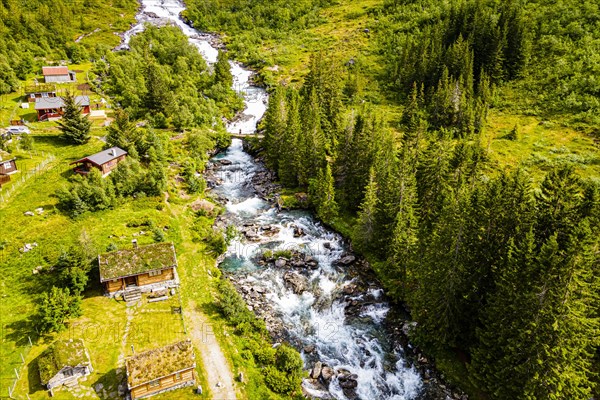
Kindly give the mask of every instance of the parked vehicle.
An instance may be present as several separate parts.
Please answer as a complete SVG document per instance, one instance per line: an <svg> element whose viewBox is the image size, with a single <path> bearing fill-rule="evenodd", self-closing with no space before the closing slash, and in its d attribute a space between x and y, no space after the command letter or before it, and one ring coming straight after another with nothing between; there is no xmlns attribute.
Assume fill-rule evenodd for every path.
<svg viewBox="0 0 600 400"><path fill-rule="evenodd" d="M6 132L10 134L18 135L21 134L27 134L31 133L29 128L25 126L11 126L7 128L6 127Z"/></svg>

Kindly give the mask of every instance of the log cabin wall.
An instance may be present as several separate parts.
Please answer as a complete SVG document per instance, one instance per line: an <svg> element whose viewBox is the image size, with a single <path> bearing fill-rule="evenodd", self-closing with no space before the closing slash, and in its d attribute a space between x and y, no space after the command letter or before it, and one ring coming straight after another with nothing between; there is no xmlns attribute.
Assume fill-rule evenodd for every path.
<svg viewBox="0 0 600 400"><path fill-rule="evenodd" d="M191 366L189 369L152 381L140 385L131 389L131 396L132 400L138 399L144 397L148 397L164 391L177 389L177 388L194 385L195 383L194 369Z"/></svg>
<svg viewBox="0 0 600 400"><path fill-rule="evenodd" d="M174 280L174 275L173 268L169 268L161 271L159 275L152 276L148 273L142 274L138 276L138 286L148 285L164 281Z"/></svg>

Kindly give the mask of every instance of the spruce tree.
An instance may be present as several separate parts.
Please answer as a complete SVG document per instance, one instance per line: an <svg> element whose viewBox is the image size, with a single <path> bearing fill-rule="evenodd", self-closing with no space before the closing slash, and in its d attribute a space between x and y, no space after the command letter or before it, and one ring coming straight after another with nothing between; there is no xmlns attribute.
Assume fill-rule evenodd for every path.
<svg viewBox="0 0 600 400"><path fill-rule="evenodd" d="M91 122L88 117L83 115L81 111L81 106L77 104L76 99L69 91L63 96L64 104L64 113L62 119L58 123L62 136L66 140L70 143L80 145L88 142L91 138L90 134Z"/></svg>
<svg viewBox="0 0 600 400"><path fill-rule="evenodd" d="M315 207L318 216L325 222L330 222L338 215L338 206L335 199L335 194L334 181L330 165L327 163L325 168L320 170L319 171L316 178L311 180L310 189L311 200Z"/></svg>
<svg viewBox="0 0 600 400"><path fill-rule="evenodd" d="M300 97L298 91L292 88L288 90L287 97L287 101L288 105L286 126L281 141L278 175L282 184L288 187L294 187L298 185L298 175L300 156L298 150L299 140L302 129L300 117Z"/></svg>
<svg viewBox="0 0 600 400"><path fill-rule="evenodd" d="M375 169L371 167L368 183L365 189L365 196L358 215L358 220L355 229L353 238L357 248L362 251L370 251L373 247L373 239L377 228L376 223L376 214L379 206L378 193L378 185L376 181Z"/></svg>
<svg viewBox="0 0 600 400"><path fill-rule="evenodd" d="M268 107L264 117L264 137L263 142L266 152L267 163L269 167L276 171L278 171L282 138L286 132L287 112L287 102L285 90L282 86L278 86L269 98Z"/></svg>
<svg viewBox="0 0 600 400"><path fill-rule="evenodd" d="M299 142L299 151L301 155L299 166L299 183L302 185L307 185L310 179L315 177L325 163L325 140L321 126L321 114L316 91L313 89L308 96L303 99L303 103L301 111L301 115L303 130Z"/></svg>
<svg viewBox="0 0 600 400"><path fill-rule="evenodd" d="M214 78L215 84L222 84L226 88L231 88L233 85L233 76L231 72L231 67L226 52L219 50L218 54L217 61L214 65Z"/></svg>
<svg viewBox="0 0 600 400"><path fill-rule="evenodd" d="M412 278L412 274L411 267L415 265L419 240L418 235L419 226L418 222L417 201L416 185L414 174L408 172L398 184L399 186L400 197L395 221L395 225L391 242L387 267L382 273L386 280L390 295L396 299L404 299L407 291L407 286Z"/></svg>
<svg viewBox="0 0 600 400"><path fill-rule="evenodd" d="M142 138L138 131L135 122L130 120L128 112L118 108L115 112L115 117L112 123L107 127L106 146L104 147L108 148L116 146L128 151L129 156L137 157L137 145Z"/></svg>

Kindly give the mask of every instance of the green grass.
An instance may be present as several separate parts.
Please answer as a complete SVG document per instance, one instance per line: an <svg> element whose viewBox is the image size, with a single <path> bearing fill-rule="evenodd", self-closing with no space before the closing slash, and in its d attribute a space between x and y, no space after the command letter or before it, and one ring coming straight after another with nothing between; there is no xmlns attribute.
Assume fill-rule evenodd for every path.
<svg viewBox="0 0 600 400"><path fill-rule="evenodd" d="M27 81L22 81L20 90L9 94L0 95L0 128L6 127L11 120L15 120L22 119L27 122L29 126L39 129L51 128L57 125L55 122L37 122L37 115L35 109L35 103L28 103L26 98L25 87L35 85L35 80L43 83L44 81L40 68L38 72L28 77ZM90 97L90 102L92 109L96 109L95 105L100 102L102 96L80 86L87 82L87 75L92 67L91 61L79 64L68 64L70 70L77 71L77 83L60 83L54 84L58 95L63 94L68 91L76 95L86 95ZM28 108L21 107L24 102L28 104ZM99 109L106 109L104 106Z"/></svg>
<svg viewBox="0 0 600 400"><path fill-rule="evenodd" d="M215 302L216 284L220 278L215 255L206 241L193 242L195 233L192 228L197 218L189 205L200 197L183 194L181 184L174 179L179 170L170 168L168 204L161 198L144 198L124 201L113 209L87 214L72 220L55 208L57 201L53 194L59 187L66 185L72 173L70 161L100 150L103 144L98 138L105 132L96 128L94 138L84 146L71 146L63 142L55 128L42 131L34 129L37 150L53 154L56 158L45 170L21 184L8 200L0 204L0 218L3 224L0 240L4 245L2 256L3 279L0 296L0 314L3 325L0 368L3 396L14 380L13 368L20 368L22 353L26 362L17 386L18 396L36 399L47 398L36 376L35 358L57 337L83 337L90 353L95 371L82 385L89 388L98 383L116 390L120 359L131 354L131 344L136 352L164 345L189 336L191 325L197 322L185 316L194 309L205 315L207 327L220 344L235 377L242 371L247 383L239 383L239 399L259 399L265 392L261 370L244 356L245 339L237 336L218 311ZM175 299L127 309L123 303L102 296L96 270L91 275L91 289L86 292L82 305L83 316L70 322L68 330L57 335L37 340L31 319L40 294L57 281L55 275L48 270L61 253L81 237L88 238L90 247L97 253L105 252L110 243L122 248L130 247L134 237L141 245L154 242L151 234L140 235L140 231L148 231L139 221L152 220L156 226L166 227L166 240L175 243L178 259L178 271L181 281L180 291L185 323L178 314L170 314L171 307L179 301ZM190 389L160 395L163 399L196 398ZM208 397L210 393L200 356L197 352L199 381ZM173 141L175 162L186 156L177 141ZM202 231L212 232L212 218L201 218ZM23 254L18 251L24 243L39 243L34 250ZM44 208L44 214L28 217L22 213L40 207ZM57 391L57 398L72 398L73 394L66 391ZM31 271L39 265L44 266L46 272L34 276ZM124 333L129 313L130 331L126 338ZM28 336L35 342L33 348L29 349ZM29 162L22 153L23 161Z"/></svg>
<svg viewBox="0 0 600 400"><path fill-rule="evenodd" d="M573 165L581 176L588 178L600 178L600 154L598 150L598 143L590 136L564 125L559 121L544 121L532 116L513 115L492 111L487 125L484 146L488 147L488 154L495 169L514 168L519 165L523 166L534 178L539 179L549 170L556 165L563 164ZM516 125L519 133L517 140L510 140L505 137Z"/></svg>

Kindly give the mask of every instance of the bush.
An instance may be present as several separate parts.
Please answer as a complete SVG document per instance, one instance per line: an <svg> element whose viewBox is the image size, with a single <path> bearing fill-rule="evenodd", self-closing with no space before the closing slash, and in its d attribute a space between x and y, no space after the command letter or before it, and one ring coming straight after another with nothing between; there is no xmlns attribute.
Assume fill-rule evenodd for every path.
<svg viewBox="0 0 600 400"><path fill-rule="evenodd" d="M27 151L33 150L34 146L34 141L33 137L29 134L23 134L21 137L20 143L19 144L21 149Z"/></svg>
<svg viewBox="0 0 600 400"><path fill-rule="evenodd" d="M160 242L164 242L166 239L165 233L159 228L155 228L153 231L153 240L158 243Z"/></svg>
<svg viewBox="0 0 600 400"><path fill-rule="evenodd" d="M65 329L65 323L68 318L77 317L81 315L81 298L76 295L71 295L69 288L60 288L53 286L51 291L43 294L38 310L36 320L38 324L38 330L42 333L59 332Z"/></svg>
<svg viewBox="0 0 600 400"><path fill-rule="evenodd" d="M264 371L265 377L265 382L267 385L273 392L283 394L290 394L295 390L300 387L301 381L300 376L290 375L272 366L267 366Z"/></svg>

